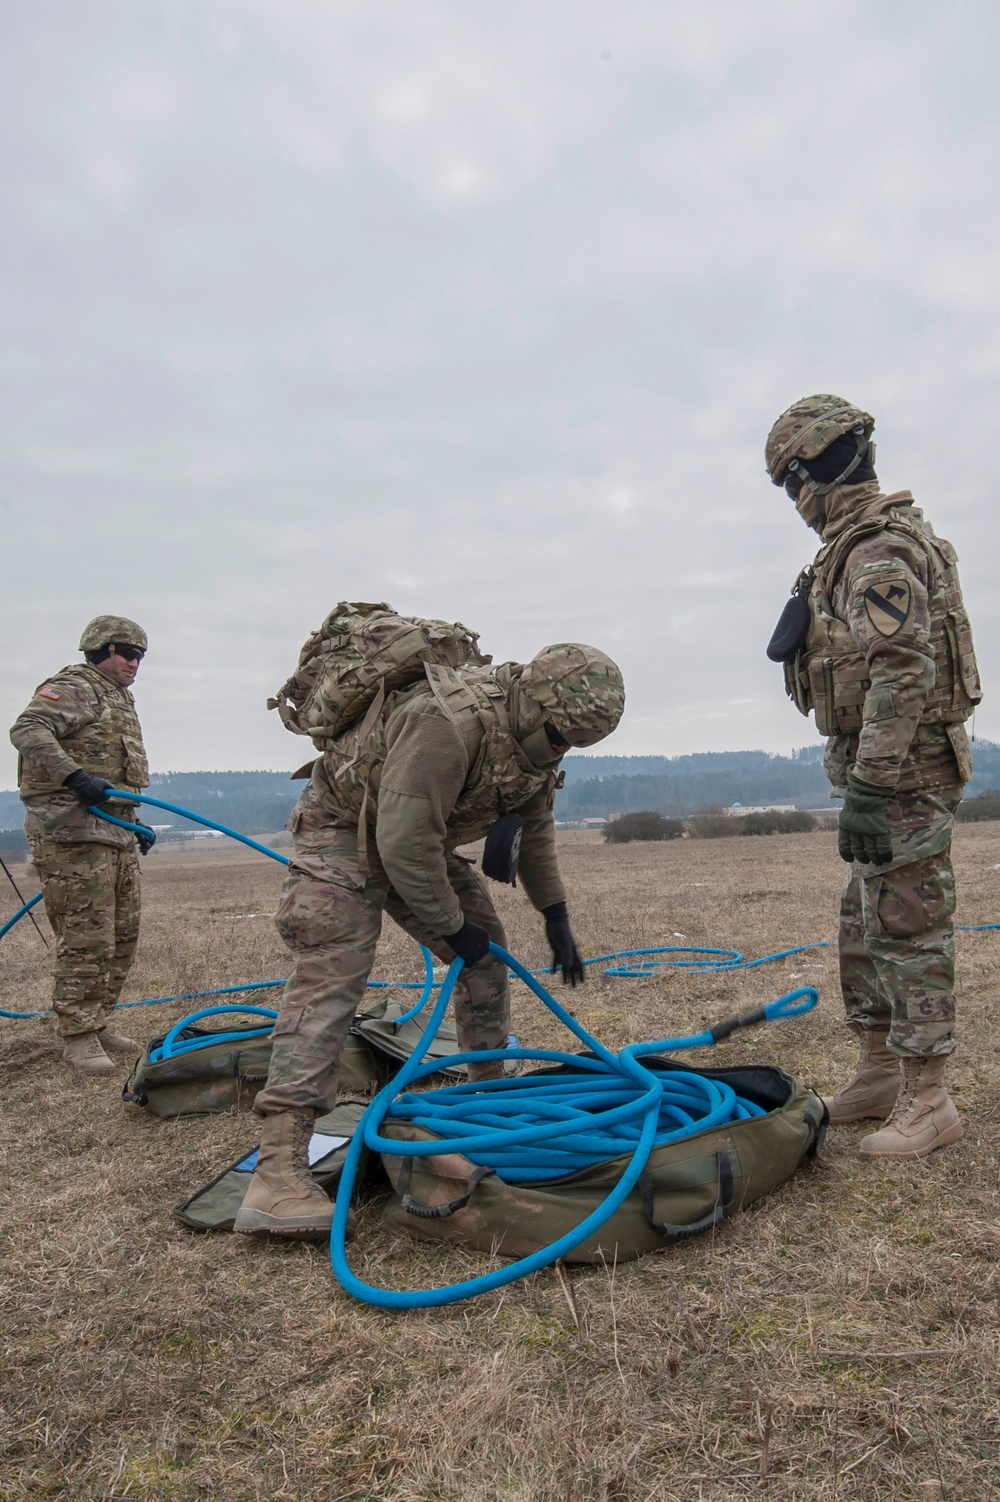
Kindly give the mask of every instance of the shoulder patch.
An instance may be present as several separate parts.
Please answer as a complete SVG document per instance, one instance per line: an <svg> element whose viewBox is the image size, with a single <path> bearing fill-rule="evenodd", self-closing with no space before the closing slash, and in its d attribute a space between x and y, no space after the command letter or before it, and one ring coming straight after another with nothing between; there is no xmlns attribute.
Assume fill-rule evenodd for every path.
<svg viewBox="0 0 1000 1502"><path fill-rule="evenodd" d="M908 618L912 602L911 586L902 581L871 586L864 591L865 608L869 620L877 632L884 637L893 637L902 627Z"/></svg>
<svg viewBox="0 0 1000 1502"><path fill-rule="evenodd" d="M60 690L50 684L46 684L37 690L37 696L45 697L49 699L56 700L60 699L62 695Z"/></svg>

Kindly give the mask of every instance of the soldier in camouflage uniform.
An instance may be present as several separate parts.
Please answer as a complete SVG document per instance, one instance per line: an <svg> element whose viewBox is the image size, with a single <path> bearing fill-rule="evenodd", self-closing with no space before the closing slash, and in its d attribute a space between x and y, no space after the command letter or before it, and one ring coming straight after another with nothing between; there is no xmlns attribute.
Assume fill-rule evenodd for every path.
<svg viewBox="0 0 1000 1502"><path fill-rule="evenodd" d="M839 854L850 863L842 900L839 945L841 985L848 1022L859 1039L860 1058L852 1078L826 1102L835 1123L876 1117L886 1124L860 1143L863 1157L919 1157L958 1140L963 1128L943 1081L947 1056L954 1050L954 879L950 856L954 817L972 766L965 724L982 695L971 635L951 545L937 537L907 490L883 495L874 470L873 417L834 395L818 395L798 401L775 422L766 444L766 465L773 483L785 486L802 518L822 537L823 547L797 582L767 653L784 664L787 691L803 714L814 712L819 730L828 736L824 763L835 795L844 797L839 834Z"/></svg>
<svg viewBox="0 0 1000 1502"><path fill-rule="evenodd" d="M455 992L455 1018L461 1050L502 1049L509 1030L508 968L489 952L490 941L506 946L504 931L483 880L456 848L482 838L497 819L517 810L523 821L515 868L531 904L543 915L554 964L574 986L585 975L567 918L566 894L556 856L553 813L559 762L570 746L592 745L612 732L624 711L624 686L619 668L599 650L575 643L544 648L528 665L434 667L419 684L391 693L378 716L342 733L313 765L310 783L289 819L296 848L275 918L280 933L296 960L276 1021L268 1081L254 1108L264 1118L258 1164L235 1223L236 1231L320 1239L329 1233L333 1206L307 1172L306 1153L316 1115L333 1108L342 1049L372 967L384 911L446 964L458 955L465 961ZM501 1063L486 1060L468 1067L473 1081L500 1077Z"/></svg>
<svg viewBox="0 0 1000 1502"><path fill-rule="evenodd" d="M41 685L9 734L19 754L19 792L26 809L25 832L42 885L46 912L56 938L53 1005L65 1061L88 1075L108 1074L114 1067L104 1048L138 1051L138 1044L114 1032L108 1024L136 950L140 915L139 879L133 834L98 818L87 809L98 804L120 819L133 821L133 805L106 799L108 786L136 792L148 784L148 766L130 687L147 647L147 636L133 621L113 616L99 616L87 626L79 643L87 661L66 667Z"/></svg>

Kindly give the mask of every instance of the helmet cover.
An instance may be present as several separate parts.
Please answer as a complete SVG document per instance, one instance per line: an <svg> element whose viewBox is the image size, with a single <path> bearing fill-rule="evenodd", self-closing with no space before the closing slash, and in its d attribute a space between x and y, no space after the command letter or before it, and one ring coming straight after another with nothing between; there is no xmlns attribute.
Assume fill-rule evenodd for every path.
<svg viewBox="0 0 1000 1502"><path fill-rule="evenodd" d="M792 460L809 461L825 451L838 437L861 428L867 439L875 428L874 417L834 394L816 394L799 400L782 413L771 428L765 445L765 459L767 471L773 483L779 486L784 484L788 467Z"/></svg>
<svg viewBox="0 0 1000 1502"><path fill-rule="evenodd" d="M102 615L91 620L85 628L80 640L79 650L84 652L97 651L112 643L126 644L137 648L144 652L149 648L145 632L133 621L127 618L110 615Z"/></svg>
<svg viewBox="0 0 1000 1502"><path fill-rule="evenodd" d="M622 673L617 664L599 649L581 643L558 643L544 648L525 667L520 680L521 689L543 710L546 717L571 746L582 747L592 745L610 735L620 721L625 706L625 688Z"/></svg>

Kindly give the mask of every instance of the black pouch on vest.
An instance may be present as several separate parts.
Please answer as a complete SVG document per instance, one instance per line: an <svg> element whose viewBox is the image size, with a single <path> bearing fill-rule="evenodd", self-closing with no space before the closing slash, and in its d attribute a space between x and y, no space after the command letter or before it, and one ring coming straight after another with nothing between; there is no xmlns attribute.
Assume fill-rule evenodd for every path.
<svg viewBox="0 0 1000 1502"><path fill-rule="evenodd" d="M523 819L518 813L507 810L501 806L500 816L491 824L487 834L482 859L482 869L485 875L499 882L516 886L517 868L523 828Z"/></svg>
<svg viewBox="0 0 1000 1502"><path fill-rule="evenodd" d="M770 661L783 663L791 661L805 644L811 620L811 612L807 594L795 593L786 603L765 653Z"/></svg>

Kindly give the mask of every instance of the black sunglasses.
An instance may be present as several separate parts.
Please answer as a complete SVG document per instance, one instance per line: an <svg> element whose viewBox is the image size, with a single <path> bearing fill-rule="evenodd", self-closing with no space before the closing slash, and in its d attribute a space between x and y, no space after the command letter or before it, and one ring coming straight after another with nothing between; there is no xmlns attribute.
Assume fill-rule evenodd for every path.
<svg viewBox="0 0 1000 1502"><path fill-rule="evenodd" d="M544 726L545 731L550 744L554 750L569 750L569 743L561 734L552 722L546 722Z"/></svg>
<svg viewBox="0 0 1000 1502"><path fill-rule="evenodd" d="M130 644L124 643L113 643L110 648L116 655L130 661L141 662L145 654L144 650Z"/></svg>

